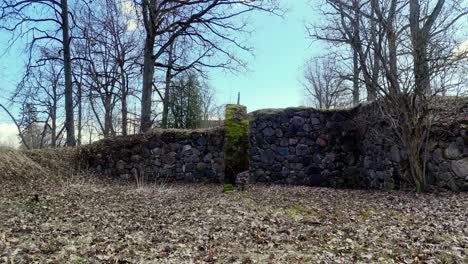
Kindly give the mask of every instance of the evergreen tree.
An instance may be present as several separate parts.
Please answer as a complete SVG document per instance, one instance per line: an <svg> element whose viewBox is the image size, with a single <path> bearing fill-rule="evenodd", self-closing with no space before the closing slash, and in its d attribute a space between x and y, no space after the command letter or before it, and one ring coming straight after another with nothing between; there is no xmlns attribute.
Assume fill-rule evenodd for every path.
<svg viewBox="0 0 468 264"><path fill-rule="evenodd" d="M202 100L201 92L203 87L196 74L194 73L189 73L176 78L172 83L172 93L170 99L170 109L168 127L172 128L189 129L199 128L203 119Z"/></svg>

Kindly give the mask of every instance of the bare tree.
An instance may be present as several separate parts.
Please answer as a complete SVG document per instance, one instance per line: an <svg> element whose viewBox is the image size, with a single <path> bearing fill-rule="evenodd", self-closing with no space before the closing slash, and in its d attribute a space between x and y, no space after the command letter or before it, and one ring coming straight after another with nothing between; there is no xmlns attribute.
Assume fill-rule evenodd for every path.
<svg viewBox="0 0 468 264"><path fill-rule="evenodd" d="M116 134L113 126L113 112L117 102L117 82L119 77L117 62L112 59L110 55L112 51L108 43L102 40L102 31L95 29L96 23L88 22L83 36L85 40L83 48L83 54L87 59L84 69L84 74L89 78L84 78L84 86L88 88L87 91L91 107L102 130L104 137ZM100 111L101 105L105 116L101 120ZM97 101L101 102L96 105Z"/></svg>
<svg viewBox="0 0 468 264"><path fill-rule="evenodd" d="M41 67L28 67L25 75L10 98L10 101L15 105L23 109L34 109L34 124L31 123L31 128L42 130L39 144L29 144L33 148L54 147L58 146L57 141L60 138L65 127L60 128L62 123L63 103L64 88L63 75L63 65L58 60L49 60L45 59ZM48 57L50 53L56 53L55 49L42 48L41 53L44 58ZM22 111L22 115L30 115L33 111ZM24 120L24 116L20 116L19 120Z"/></svg>
<svg viewBox="0 0 468 264"><path fill-rule="evenodd" d="M83 119L84 94L84 89L83 84L85 76L84 75L84 65L83 60L78 60L78 61L74 63L73 72L72 70L74 82L77 88L76 91L76 104L78 109L77 118L77 144L78 146L82 145Z"/></svg>
<svg viewBox="0 0 468 264"><path fill-rule="evenodd" d="M211 127L213 122L210 121L216 121L217 109L219 107L216 103L215 93L213 88L209 83L205 82L206 83L202 83L202 86L200 92L201 101L202 117L203 124L202 127Z"/></svg>
<svg viewBox="0 0 468 264"><path fill-rule="evenodd" d="M380 115L385 119L394 132L395 142L407 153L407 173L409 180L415 183L418 192L426 191L426 147L430 137L431 125L437 117L434 106L438 99L438 95L444 94L454 83L446 79L447 73L454 72L462 60L453 56L453 51L456 47L457 25L461 18L466 17L467 9L463 6L461 1L453 0L448 4L443 0L434 1L402 0L373 0L369 2L363 1L359 5L362 25L367 25L376 33L371 36L364 34L360 34L360 39L353 48L358 53L364 84L368 87L376 87L379 95L383 97L379 102ZM332 23L342 18L352 21L350 15L356 7L346 1L335 0L326 1L335 12L330 15ZM342 23L338 32L350 32L350 28L347 23ZM325 37L321 40L336 41L336 39ZM380 77L375 79L377 69ZM437 83L437 87L430 87Z"/></svg>
<svg viewBox="0 0 468 264"><path fill-rule="evenodd" d="M44 67L36 68L36 70L28 76L28 82L18 87L21 88L27 88L19 98L24 98L24 101L29 101L37 107L44 109L42 112L46 114L46 122L44 124L44 131L50 130L50 146L54 148L57 147L57 141L61 134L61 130L59 124L59 113L61 112L59 107L62 106L62 101L64 93L64 85L63 80L61 77L62 67L53 61L49 61ZM41 147L44 145L42 141Z"/></svg>
<svg viewBox="0 0 468 264"><path fill-rule="evenodd" d="M179 36L189 33L191 39L195 42L210 46L231 61L241 62L229 48L217 45L216 39L240 49L249 50L235 38L233 33L245 31L246 23L240 20L241 16L254 10L270 12L274 12L277 8L277 1L265 0L239 1L235 0L166 1L145 0L135 0L134 2L142 18L146 34L144 51L141 120L141 131L148 131L152 125L151 117L153 82L155 66L160 63L160 59Z"/></svg>
<svg viewBox="0 0 468 264"><path fill-rule="evenodd" d="M358 48L361 42L360 37L362 25L359 0L346 1L346 11L342 6L344 2L340 0L325 0L323 5L319 6L330 8L332 9L324 8L320 10L320 14L329 19L322 23L311 24L306 26L309 37L315 40L327 41L331 44L340 48L344 46L351 51L352 66L353 98L353 104L357 105L359 103L360 95L360 75L361 71L359 54L364 54L364 52Z"/></svg>
<svg viewBox="0 0 468 264"><path fill-rule="evenodd" d="M136 28L128 29L132 20L125 12L123 2L107 0L99 0L90 4L90 8L79 12L77 20L81 27L79 40L75 41L74 50L82 60L76 63L78 73L75 79L80 89L84 88L89 101L89 105L94 115L95 120L100 128L104 137L116 135L118 130L118 126L121 125L120 130L124 136L128 131L128 98L132 92L130 80L134 75L138 75L138 58L140 54L140 48L135 40L140 35ZM119 102L121 107L120 118L120 125L115 115Z"/></svg>
<svg viewBox="0 0 468 264"><path fill-rule="evenodd" d="M170 98L171 85L174 75L172 70L174 66L173 66L175 62L175 57L174 59L176 44L176 39L169 47L168 51L167 66L165 78L165 83L164 96L161 97L163 103L162 120L161 127L163 128L167 128L168 126L168 122Z"/></svg>
<svg viewBox="0 0 468 264"><path fill-rule="evenodd" d="M451 6L446 6L447 12L445 17L440 16L446 2L442 0L436 2L435 6L431 7L431 1L424 1L423 5L418 1L409 0L400 6L400 10L409 6L409 17L394 40L392 35L387 33L388 43L396 42L388 47L388 57L383 54L378 55L382 58L383 70L389 81L390 93L385 94L385 89L380 89L386 96L387 101L381 109L383 114L391 125L399 143L406 153L408 158L409 176L415 184L418 192L423 192L427 189L426 178L426 148L428 143L432 124L437 117L436 106L438 102L438 96L444 94L450 86L445 83L439 83L438 87L431 88L431 81L441 77L442 69L452 68L459 60L447 60L454 48L453 43L444 41L443 45L439 45L443 39L453 39L452 32L448 31L459 19L467 14L466 10L460 12L458 1L451 1ZM410 54L408 68L397 69L397 64L406 56L398 54ZM410 72L405 74L410 77L409 83L400 83L398 76L405 71ZM395 29L391 22L384 25L387 32ZM393 46L402 46L399 51ZM439 39L438 34L442 34L443 38ZM447 52L447 47L440 49L446 45L450 47ZM400 44L395 40L400 38ZM423 23L422 29L419 23ZM433 52L429 52L432 48Z"/></svg>
<svg viewBox="0 0 468 264"><path fill-rule="evenodd" d="M343 0L324 0L320 8L319 12L324 18L317 23L311 24L306 27L309 37L314 40L324 41L338 47L337 52L343 53L342 45L348 46L351 53L352 65L353 73L352 77L353 85L353 102L355 105L359 102L361 85L365 85L367 96L367 101L374 101L377 97L378 91L377 84L379 80L381 72L381 61L378 56L380 49L385 43L383 37L385 33L383 25L387 25L388 32L390 35L392 27L390 26L393 22L388 23L388 20L392 20L396 12L395 5L399 0L372 0L368 1L358 0L347 1ZM375 19L368 19L374 15L374 17L381 6L381 2L385 4L385 10L389 10L389 19L384 22L381 16L380 22ZM392 41L389 37L389 45L392 45Z"/></svg>
<svg viewBox="0 0 468 264"><path fill-rule="evenodd" d="M128 132L128 108L129 96L134 94L136 84L131 83L132 79L140 77L140 67L141 47L141 43L134 40L142 37L142 32L138 26L136 18L133 15L132 10L126 10L125 3L129 3L124 1L105 0L106 9L107 11L103 21L105 28L109 33L110 37L108 39L113 46L113 56L118 64L119 78L118 82L119 88L119 97L121 105L121 134L125 136Z"/></svg>
<svg viewBox="0 0 468 264"><path fill-rule="evenodd" d="M33 61L33 53L35 45L41 45L46 46L52 43L59 43L61 50L61 59L63 63L63 71L65 83L65 125L67 133L67 146L74 146L76 143L75 136L73 98L72 75L70 44L71 43L69 18L71 14L68 7L68 0L24 0L20 1L8 0L2 0L0 3L0 28L15 33L11 36L13 41L23 37L30 36L32 40L29 44L29 60L32 65Z"/></svg>
<svg viewBox="0 0 468 264"><path fill-rule="evenodd" d="M342 75L343 71L334 57L323 57L312 59L306 62L304 72L304 80L302 83L306 92L306 95L315 103L315 107L322 109L328 109L337 107L343 104L348 99L350 89L345 85L346 78Z"/></svg>

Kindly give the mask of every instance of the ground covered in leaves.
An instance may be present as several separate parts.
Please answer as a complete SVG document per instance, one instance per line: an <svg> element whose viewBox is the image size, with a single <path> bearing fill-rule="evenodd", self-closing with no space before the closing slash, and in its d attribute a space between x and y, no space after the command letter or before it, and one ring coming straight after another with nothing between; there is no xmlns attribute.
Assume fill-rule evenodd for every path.
<svg viewBox="0 0 468 264"><path fill-rule="evenodd" d="M141 188L115 183L76 181L53 184L39 190L3 187L0 191L0 262L12 263L467 263L468 249L468 194L441 193L420 195L402 192L382 192L285 186L249 186L246 190L223 194L221 185L155 185Z"/></svg>

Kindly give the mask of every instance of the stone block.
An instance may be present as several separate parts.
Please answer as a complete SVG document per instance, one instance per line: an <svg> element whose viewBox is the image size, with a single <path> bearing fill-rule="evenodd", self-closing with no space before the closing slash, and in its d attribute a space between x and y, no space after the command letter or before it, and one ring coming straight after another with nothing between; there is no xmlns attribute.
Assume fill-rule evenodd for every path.
<svg viewBox="0 0 468 264"><path fill-rule="evenodd" d="M272 128L270 127L268 127L263 130L263 135L266 137L270 137L274 135L275 135L275 130Z"/></svg>
<svg viewBox="0 0 468 264"><path fill-rule="evenodd" d="M320 124L320 120L318 118L312 117L310 120L310 121L312 125L316 125Z"/></svg>
<svg viewBox="0 0 468 264"><path fill-rule="evenodd" d="M261 159L263 163L268 164L273 164L275 160L275 152L273 150L269 149L265 150L267 151L263 151L263 153L261 155Z"/></svg>
<svg viewBox="0 0 468 264"><path fill-rule="evenodd" d="M296 155L301 156L307 155L310 154L309 146L308 146L304 144L298 144L296 147Z"/></svg>
<svg viewBox="0 0 468 264"><path fill-rule="evenodd" d="M464 158L464 159L453 161L451 162L451 166L453 171L457 177L463 179L468 176L468 158Z"/></svg>
<svg viewBox="0 0 468 264"><path fill-rule="evenodd" d="M289 138L289 144L290 146L294 146L298 143L298 139L294 138Z"/></svg>
<svg viewBox="0 0 468 264"><path fill-rule="evenodd" d="M188 152L188 151L192 150L192 146L190 145L184 145L182 149L182 153Z"/></svg>
<svg viewBox="0 0 468 264"><path fill-rule="evenodd" d="M445 149L444 153L444 157L452 160L460 158L462 155L461 151L460 151L457 143L453 142L448 145L449 146Z"/></svg>
<svg viewBox="0 0 468 264"><path fill-rule="evenodd" d="M318 139L317 137L316 144L322 147L326 147L328 144L327 140L323 138L319 137Z"/></svg>
<svg viewBox="0 0 468 264"><path fill-rule="evenodd" d="M397 163L401 162L401 160L400 151L398 146L395 145L391 147L390 153L390 157L392 161Z"/></svg>
<svg viewBox="0 0 468 264"><path fill-rule="evenodd" d="M277 149L279 155L280 154L282 156L288 156L289 154L289 148L285 147L281 147Z"/></svg>

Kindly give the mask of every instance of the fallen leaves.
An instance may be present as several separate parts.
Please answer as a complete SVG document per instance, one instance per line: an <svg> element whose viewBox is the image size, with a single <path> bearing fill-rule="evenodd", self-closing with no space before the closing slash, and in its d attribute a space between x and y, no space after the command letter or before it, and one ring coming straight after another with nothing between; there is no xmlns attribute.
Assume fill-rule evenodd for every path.
<svg viewBox="0 0 468 264"><path fill-rule="evenodd" d="M289 186L252 186L245 191L223 194L221 185L189 185L147 186L145 190L137 190L130 186L113 183L83 183L64 186L52 186L35 197L34 190L9 191L0 193L0 262L31 263L332 263L466 263L468 252L468 226L467 221L468 195L447 193L420 195L402 192L380 192L356 190L342 190Z"/></svg>

